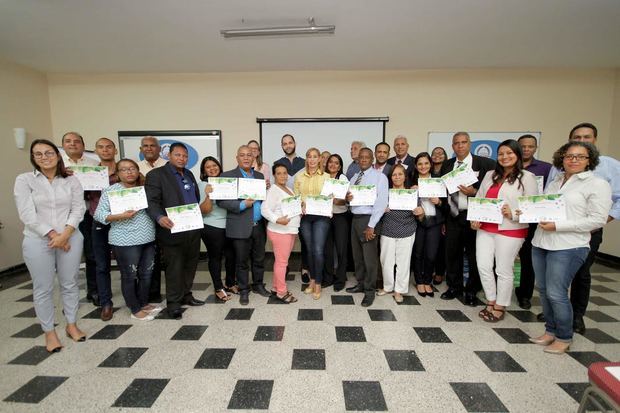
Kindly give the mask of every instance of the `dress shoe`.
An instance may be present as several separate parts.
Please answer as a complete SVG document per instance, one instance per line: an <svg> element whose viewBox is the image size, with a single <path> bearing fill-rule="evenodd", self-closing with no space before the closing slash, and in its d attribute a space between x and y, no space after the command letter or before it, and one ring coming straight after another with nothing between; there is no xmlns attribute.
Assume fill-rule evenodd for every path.
<svg viewBox="0 0 620 413"><path fill-rule="evenodd" d="M192 296L183 301L184 306L185 305L194 306L201 306L205 304L205 301L196 299Z"/></svg>
<svg viewBox="0 0 620 413"><path fill-rule="evenodd" d="M264 297L270 297L271 295L271 293L270 292L266 290L266 289L263 283L252 286L252 291Z"/></svg>
<svg viewBox="0 0 620 413"><path fill-rule="evenodd" d="M321 287L324 288L326 288L332 286L333 284L333 282L329 281L324 281L321 283Z"/></svg>
<svg viewBox="0 0 620 413"><path fill-rule="evenodd" d="M582 316L578 315L574 316L573 326L573 330L574 332L579 334L584 335L585 331L586 331L586 327Z"/></svg>
<svg viewBox="0 0 620 413"><path fill-rule="evenodd" d="M525 310L529 310L531 307L531 300L527 298L520 298L519 300L518 298L519 307Z"/></svg>
<svg viewBox="0 0 620 413"><path fill-rule="evenodd" d="M240 298L239 303L244 306L249 304L249 300L248 293L246 292L244 293L240 293Z"/></svg>
<svg viewBox="0 0 620 413"><path fill-rule="evenodd" d="M86 296L87 300L93 304L94 306L99 307L100 305L100 301L98 295L94 294L90 294Z"/></svg>
<svg viewBox="0 0 620 413"><path fill-rule="evenodd" d="M343 290L344 288L344 286L334 286L333 290L335 291L333 292L338 292Z"/></svg>
<svg viewBox="0 0 620 413"><path fill-rule="evenodd" d="M440 298L446 300L452 300L461 295L461 293L460 291L453 288L449 288L449 289L442 294L441 294Z"/></svg>
<svg viewBox="0 0 620 413"><path fill-rule="evenodd" d="M364 288L362 285L358 284L352 287L346 288L346 292L351 293L360 293L364 292Z"/></svg>
<svg viewBox="0 0 620 413"><path fill-rule="evenodd" d="M372 305L374 301L374 294L365 294L365 295L361 303L362 306L364 307L368 307Z"/></svg>
<svg viewBox="0 0 620 413"><path fill-rule="evenodd" d="M475 294L470 292L466 292L464 296L464 301L465 305L471 306L474 307L477 305L477 299Z"/></svg>
<svg viewBox="0 0 620 413"><path fill-rule="evenodd" d="M181 309L179 307L178 309L168 310L168 314L171 319L177 320L181 320L182 318L183 313ZM137 319L137 317L133 316L133 313L132 316L135 319ZM148 321L150 320L146 320L144 321Z"/></svg>
<svg viewBox="0 0 620 413"><path fill-rule="evenodd" d="M538 313L536 317L538 321L543 322L545 322L545 318L544 313Z"/></svg>
<svg viewBox="0 0 620 413"><path fill-rule="evenodd" d="M108 321L112 319L113 317L113 309L111 305L106 305L102 307L102 309L100 317L102 321Z"/></svg>

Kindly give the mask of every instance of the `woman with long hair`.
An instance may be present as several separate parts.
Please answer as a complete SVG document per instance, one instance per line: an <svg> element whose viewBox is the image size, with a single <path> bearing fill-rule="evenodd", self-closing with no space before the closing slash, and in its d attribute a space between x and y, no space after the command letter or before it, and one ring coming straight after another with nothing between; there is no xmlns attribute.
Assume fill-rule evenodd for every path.
<svg viewBox="0 0 620 413"><path fill-rule="evenodd" d="M269 164L263 161L262 156L262 152L261 148L259 144L256 140L250 140L247 145L250 149L252 153L254 160L252 166L254 169L263 174L265 180L267 189L269 189L271 184L271 170Z"/></svg>

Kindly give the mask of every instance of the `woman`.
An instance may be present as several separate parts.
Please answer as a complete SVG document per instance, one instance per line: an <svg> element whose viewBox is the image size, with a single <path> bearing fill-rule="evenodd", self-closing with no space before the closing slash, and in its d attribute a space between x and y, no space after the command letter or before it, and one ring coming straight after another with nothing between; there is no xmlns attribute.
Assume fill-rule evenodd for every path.
<svg viewBox="0 0 620 413"><path fill-rule="evenodd" d="M537 184L535 176L530 172L523 169L522 154L520 146L515 139L504 140L498 147L496 169L487 172L481 183L476 196L480 198L502 199L504 203L501 209L503 219L501 224L485 223L474 221L470 223L472 229L477 230L476 239L476 259L481 281L487 301L486 307L478 313L484 321L496 323L504 318L506 309L510 304L513 290L514 274L514 261L528 233L529 225L520 223L516 211L518 207L518 197L537 194Z"/></svg>
<svg viewBox="0 0 620 413"><path fill-rule="evenodd" d="M162 309L148 304L148 300L155 255L155 224L147 214L146 209L138 210L130 210L117 214L111 214L110 197L110 192L142 186L144 180L139 171L139 167L136 162L130 159L122 159L117 164L117 174L120 182L109 187L102 191L102 195L94 217L96 221L106 224L110 224L110 230L108 236L110 244L113 248L121 275L121 291L127 306L131 312L131 318L140 321L152 321L160 310Z"/></svg>
<svg viewBox="0 0 620 413"><path fill-rule="evenodd" d="M545 319L545 334L529 340L534 343L546 346L544 352L562 354L568 350L573 336L573 314L568 292L572 279L587 257L591 232L605 225L611 205L611 190L609 184L603 179L594 175L592 171L599 164L599 153L593 145L578 141L571 141L560 148L553 156L553 165L561 171L547 187L545 194L563 194L566 212L566 220L559 222L540 222L533 238L532 258L536 281L539 291Z"/></svg>
<svg viewBox="0 0 620 413"><path fill-rule="evenodd" d="M327 171L327 162L331 154L329 151L323 151L321 154L321 167L323 171Z"/></svg>
<svg viewBox="0 0 620 413"><path fill-rule="evenodd" d="M306 247L307 261L309 265L310 275L310 283L304 291L307 294L313 294L313 299L318 300L321 295L321 285L323 277L324 263L324 249L330 225L330 218L323 216L305 214L305 207L304 203L307 196L313 196L320 195L324 182L327 176L320 167L320 151L316 148L311 148L306 152L305 169L301 171L295 176L294 189L296 195L301 195L302 201L302 209L304 213L301 219L300 230Z"/></svg>
<svg viewBox="0 0 620 413"><path fill-rule="evenodd" d="M286 284L286 271L290 254L294 245L296 236L300 223L300 216L289 217L282 213L282 199L294 196L293 191L286 186L288 178L288 174L286 166L282 164L275 164L272 169L275 184L268 190L266 198L261 205L261 212L264 218L268 221L267 228L267 237L272 243L275 260L274 264L273 281L273 290L277 299L286 304L298 301L287 289Z"/></svg>
<svg viewBox="0 0 620 413"><path fill-rule="evenodd" d="M414 256L413 265L417 291L420 296L425 296L434 297L432 285L432 277L439 250L439 246L442 235L442 225L444 225L447 201L436 197L430 198L420 198L420 203L425 212L424 217L419 223L416 232L414 246ZM417 187L420 178L434 178L440 176L433 171L433 162L431 156L426 152L422 152L416 156L414 163L415 169L412 181L413 186Z"/></svg>
<svg viewBox="0 0 620 413"><path fill-rule="evenodd" d="M271 172L268 164L262 160L261 149L259 143L255 140L250 140L247 145L251 149L252 155L254 159L252 167L259 172L263 173L266 184L266 188L269 189L271 184Z"/></svg>
<svg viewBox="0 0 620 413"><path fill-rule="evenodd" d="M330 229L325 246L325 276L332 278L333 287L336 292L341 291L345 286L347 278L346 276L347 262L347 250L349 243L350 234L349 221L346 215L347 208L345 199L338 199L334 198L333 202L332 217L330 223ZM339 154L333 154L328 157L326 170L330 178L337 179L348 182L343 170L343 161ZM337 267L334 258L334 246L336 251Z"/></svg>
<svg viewBox="0 0 620 413"><path fill-rule="evenodd" d="M14 194L20 220L24 223L23 257L33 282L33 298L35 311L45 335L45 348L50 353L60 352L62 345L55 331L54 322L55 311L53 298L54 282L57 275L60 286L63 310L67 323L65 331L68 337L79 342L85 341L86 336L76 325L79 298L78 275L83 245L82 233L76 230L84 215L85 209L83 190L77 178L67 174L63 161L55 144L45 139L37 139L32 142L30 149L30 161L35 171L21 174L15 179Z"/></svg>
<svg viewBox="0 0 620 413"><path fill-rule="evenodd" d="M412 210L393 210L387 209L382 219L383 225L380 240L380 259L382 267L384 288L377 293L380 296L393 292L394 300L398 303L403 303L402 295L408 292L411 256L417 224L417 219L422 219L425 211L419 206ZM404 167L400 164L395 164L391 170L389 180L391 189L406 189L405 184L407 173ZM396 265L396 271L393 270Z"/></svg>
<svg viewBox="0 0 620 413"><path fill-rule="evenodd" d="M435 264L433 282L434 285L438 285L442 283L444 278L446 266L445 265L445 239L446 237L445 224L442 224L438 250ZM431 151L431 156L433 168L433 176L441 177L441 169L444 162L448 159L447 154L443 147L436 147Z"/></svg>
<svg viewBox="0 0 620 413"><path fill-rule="evenodd" d="M201 161L199 189L202 197L200 208L203 215L204 226L201 233L201 237L207 250L208 258L208 267L212 280L215 293L215 299L221 302L227 301L232 297L226 292L237 293L239 288L235 285L235 261L234 250L229 240L226 236L226 225L227 211L219 206L209 198L213 188L207 182L209 177L219 177L223 171L221 165L217 159L211 156L207 156ZM226 286L222 283L221 270L222 257L225 257L226 277Z"/></svg>

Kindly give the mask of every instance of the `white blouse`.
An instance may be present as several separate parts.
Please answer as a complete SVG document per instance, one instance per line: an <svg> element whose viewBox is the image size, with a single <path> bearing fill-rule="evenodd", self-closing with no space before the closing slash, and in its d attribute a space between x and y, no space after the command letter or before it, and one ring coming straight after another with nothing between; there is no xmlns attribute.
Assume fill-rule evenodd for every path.
<svg viewBox="0 0 620 413"><path fill-rule="evenodd" d="M276 221L284 215L281 208L282 203L282 199L293 196L274 184L270 188L267 192L266 198L261 205L261 213L268 222L267 229L273 232L285 234L297 234L300 223L301 216L290 217L290 222L286 225L278 224ZM291 193L294 192L289 188L288 188Z"/></svg>

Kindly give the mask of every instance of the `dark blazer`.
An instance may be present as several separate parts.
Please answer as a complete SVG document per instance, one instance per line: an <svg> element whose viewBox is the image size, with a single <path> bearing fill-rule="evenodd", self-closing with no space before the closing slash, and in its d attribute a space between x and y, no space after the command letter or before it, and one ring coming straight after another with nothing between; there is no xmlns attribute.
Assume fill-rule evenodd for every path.
<svg viewBox="0 0 620 413"><path fill-rule="evenodd" d="M402 162L407 166L407 170L414 165L415 159L415 157L410 156L412 155L407 154L404 161ZM387 162L388 165L394 165L396 162L396 156L395 156L388 159Z"/></svg>
<svg viewBox="0 0 620 413"><path fill-rule="evenodd" d="M195 232L190 231L173 234L169 230L162 227L157 223L157 218L166 215L165 208L182 205L186 204L185 203L182 192L177 183L176 179L168 164L152 170L146 175L145 188L148 204L147 212L156 224L156 235L158 240L165 245L174 245L183 242L186 235ZM196 199L200 201L200 196L198 186L192 172L186 169L185 174L189 176L194 185Z"/></svg>
<svg viewBox="0 0 620 413"><path fill-rule="evenodd" d="M253 225L253 208L247 208L243 211L240 211L240 206L241 200L217 200L216 202L218 206L227 210L226 231L226 236L230 238L242 239L251 237ZM242 178L244 177L239 167L235 168L235 169L222 173L220 177L227 177ZM260 172L254 171L254 179L264 179L264 176ZM263 224L261 220L261 225Z"/></svg>
<svg viewBox="0 0 620 413"><path fill-rule="evenodd" d="M474 188L478 189L482 180L486 174L490 170L494 170L496 163L493 159L478 156L472 154L472 162L471 169L478 174L478 182L472 185ZM456 160L456 156L444 162L441 169L440 173L442 176L449 172L453 170Z"/></svg>

